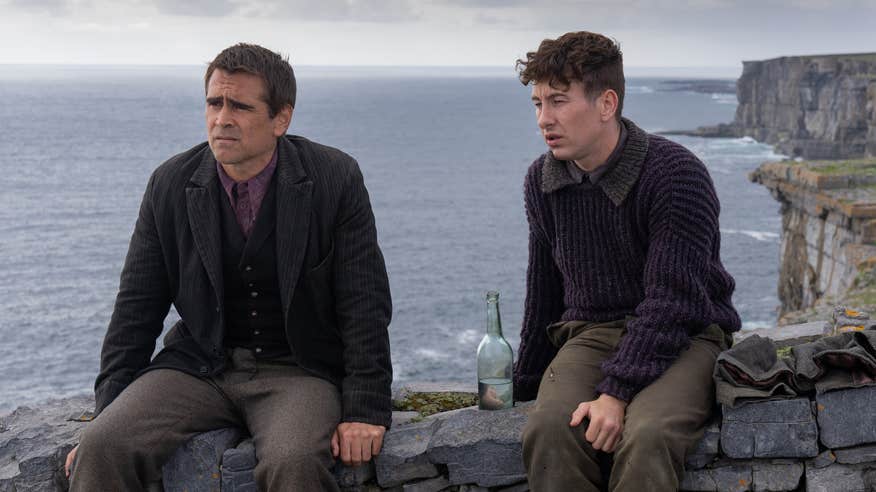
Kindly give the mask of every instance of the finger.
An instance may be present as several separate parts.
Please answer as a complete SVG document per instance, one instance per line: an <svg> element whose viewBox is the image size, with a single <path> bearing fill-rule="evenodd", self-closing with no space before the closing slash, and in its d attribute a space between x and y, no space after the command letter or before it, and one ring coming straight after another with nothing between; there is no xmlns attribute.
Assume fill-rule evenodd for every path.
<svg viewBox="0 0 876 492"><path fill-rule="evenodd" d="M350 439L346 438L343 433L339 433L339 440L341 459L344 464L348 466L352 464L352 452Z"/></svg>
<svg viewBox="0 0 876 492"><path fill-rule="evenodd" d="M619 442L619 437L616 435L606 441L605 447L604 451L609 453L614 452L618 442Z"/></svg>
<svg viewBox="0 0 876 492"><path fill-rule="evenodd" d="M361 453L362 463L366 463L371 460L372 456L371 450L372 450L372 438L364 438L362 441Z"/></svg>
<svg viewBox="0 0 876 492"><path fill-rule="evenodd" d="M589 411L589 403L581 403L572 414L570 425L572 427L580 425L583 420L587 415Z"/></svg>
<svg viewBox="0 0 876 492"><path fill-rule="evenodd" d="M589 443L594 443L598 437L602 429L603 420L600 416L599 418L591 418L585 434L585 438Z"/></svg>
<svg viewBox="0 0 876 492"><path fill-rule="evenodd" d="M595 439L592 443L592 447L596 450L604 450L605 444L607 440L611 437L607 429L603 427L598 434Z"/></svg>
<svg viewBox="0 0 876 492"><path fill-rule="evenodd" d="M78 446L72 449L67 455L65 462L65 472L68 479L70 476L73 461L74 461Z"/></svg>
<svg viewBox="0 0 876 492"><path fill-rule="evenodd" d="M354 466L360 465L362 461L362 442L361 438L357 437L352 439L351 447L351 461Z"/></svg>
<svg viewBox="0 0 876 492"><path fill-rule="evenodd" d="M375 456L381 453L383 437L381 434L380 436L378 436L372 440L372 446L371 448L372 456Z"/></svg>
<svg viewBox="0 0 876 492"><path fill-rule="evenodd" d="M338 434L337 430L335 430L332 436L331 441L331 448L333 457L337 458L339 454L340 449L338 439Z"/></svg>

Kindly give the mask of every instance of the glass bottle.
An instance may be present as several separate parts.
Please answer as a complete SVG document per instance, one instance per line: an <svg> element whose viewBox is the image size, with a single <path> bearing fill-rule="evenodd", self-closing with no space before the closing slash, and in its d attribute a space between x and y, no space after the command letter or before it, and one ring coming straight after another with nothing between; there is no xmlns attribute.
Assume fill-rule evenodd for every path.
<svg viewBox="0 0 876 492"><path fill-rule="evenodd" d="M513 353L511 347L502 334L498 303L499 292L491 291L486 294L487 310L487 332L479 345L477 353L478 373L479 408L483 410L497 410L513 407L513 392L512 373Z"/></svg>

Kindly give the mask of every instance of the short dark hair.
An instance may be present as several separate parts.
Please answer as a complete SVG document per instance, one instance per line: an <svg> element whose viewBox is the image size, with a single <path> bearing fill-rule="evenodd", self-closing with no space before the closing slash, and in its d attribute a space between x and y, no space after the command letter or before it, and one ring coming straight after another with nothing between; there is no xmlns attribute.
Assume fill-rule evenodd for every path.
<svg viewBox="0 0 876 492"><path fill-rule="evenodd" d="M526 53L526 59L517 59L516 67L519 72L519 79L525 86L531 83L548 82L552 87L558 84L567 88L572 81L579 81L583 84L585 93L593 98L610 88L618 94L618 106L615 117L620 118L623 105L625 80L623 70L622 52L618 43L614 40L600 34L584 31L567 33L554 40L546 39L541 42L537 51Z"/></svg>
<svg viewBox="0 0 876 492"><path fill-rule="evenodd" d="M296 81L294 72L287 59L277 53L255 44L239 43L221 51L209 65L206 71L204 83L206 90L213 73L217 68L230 73L243 72L258 76L264 80L267 90L266 99L269 109L269 115L272 119L287 104L294 108L296 97Z"/></svg>

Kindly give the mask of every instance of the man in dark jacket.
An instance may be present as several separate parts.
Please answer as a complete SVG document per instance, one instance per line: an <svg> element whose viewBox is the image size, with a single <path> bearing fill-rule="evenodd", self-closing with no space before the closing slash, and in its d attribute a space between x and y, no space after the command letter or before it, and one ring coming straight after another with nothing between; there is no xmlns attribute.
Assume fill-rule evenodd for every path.
<svg viewBox="0 0 876 492"><path fill-rule="evenodd" d="M538 50L519 61L521 82L531 85L538 125L550 150L533 163L525 179L525 201L530 230L526 303L515 379L515 394L521 401L538 397L523 434L523 451L531 489L538 492L571 490L670 491L678 488L687 448L696 442L715 402L711 372L719 352L730 344L730 333L739 329L740 320L730 300L735 283L720 261L719 204L707 169L691 152L676 143L647 133L621 115L625 85L620 49L614 41L596 33L578 32L543 41ZM607 484L602 475L605 453L614 453L614 464Z"/></svg>
<svg viewBox="0 0 876 492"><path fill-rule="evenodd" d="M246 427L253 437L258 463L255 473L261 491L336 490L330 470L333 455L348 464L359 464L378 454L391 417L390 389L391 369L387 328L391 314L389 286L368 196L356 161L340 151L286 133L295 103L296 83L291 65L277 54L256 45L239 44L222 51L208 67L205 78L208 141L170 159L154 172L147 186L120 281L120 289L102 350L101 369L95 385L97 418L87 426L80 443L68 456L68 467L75 460L71 491L135 491L161 479L161 466L182 443L201 432L228 426ZM182 318L165 337L163 350L149 361L171 303Z"/></svg>

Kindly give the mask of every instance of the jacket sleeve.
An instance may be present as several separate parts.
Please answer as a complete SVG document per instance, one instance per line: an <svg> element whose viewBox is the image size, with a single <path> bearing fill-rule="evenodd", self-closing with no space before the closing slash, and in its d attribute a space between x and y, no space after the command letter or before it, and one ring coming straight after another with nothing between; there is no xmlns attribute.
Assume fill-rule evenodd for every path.
<svg viewBox="0 0 876 492"><path fill-rule="evenodd" d="M96 414L100 413L131 383L137 373L148 365L171 304L171 299L163 256L156 226L153 205L154 175L150 180L143 198L120 279L120 285L113 312L101 351L101 368L95 383Z"/></svg>
<svg viewBox="0 0 876 492"><path fill-rule="evenodd" d="M391 388L392 374L388 328L392 311L390 289L383 257L377 242L376 226L369 199L360 170L355 163L342 192L334 238L335 252L333 269L336 318L342 339L345 374L342 381L342 419L346 422L360 422L389 427L391 422Z"/></svg>
<svg viewBox="0 0 876 492"><path fill-rule="evenodd" d="M533 166L526 179L524 187L525 206L529 227L529 261L526 280L526 292L523 321L517 360L514 371L514 392L516 400L523 401L535 399L542 376L547 366L558 351L547 338L546 328L549 324L559 320L564 310L562 277L553 258L548 232L550 228L546 218L547 206L538 184L538 166Z"/></svg>
<svg viewBox="0 0 876 492"><path fill-rule="evenodd" d="M650 199L647 214L649 240L644 275L645 299L636 307L636 318L627 324L627 331L614 355L603 363L604 380L597 386L597 393L605 393L628 402L642 389L658 378L689 344L689 337L713 321L707 281L713 247L717 247L719 231L718 221L719 205L711 180L703 164L692 155L661 163L659 176L643 177L642 188L649 190Z"/></svg>

